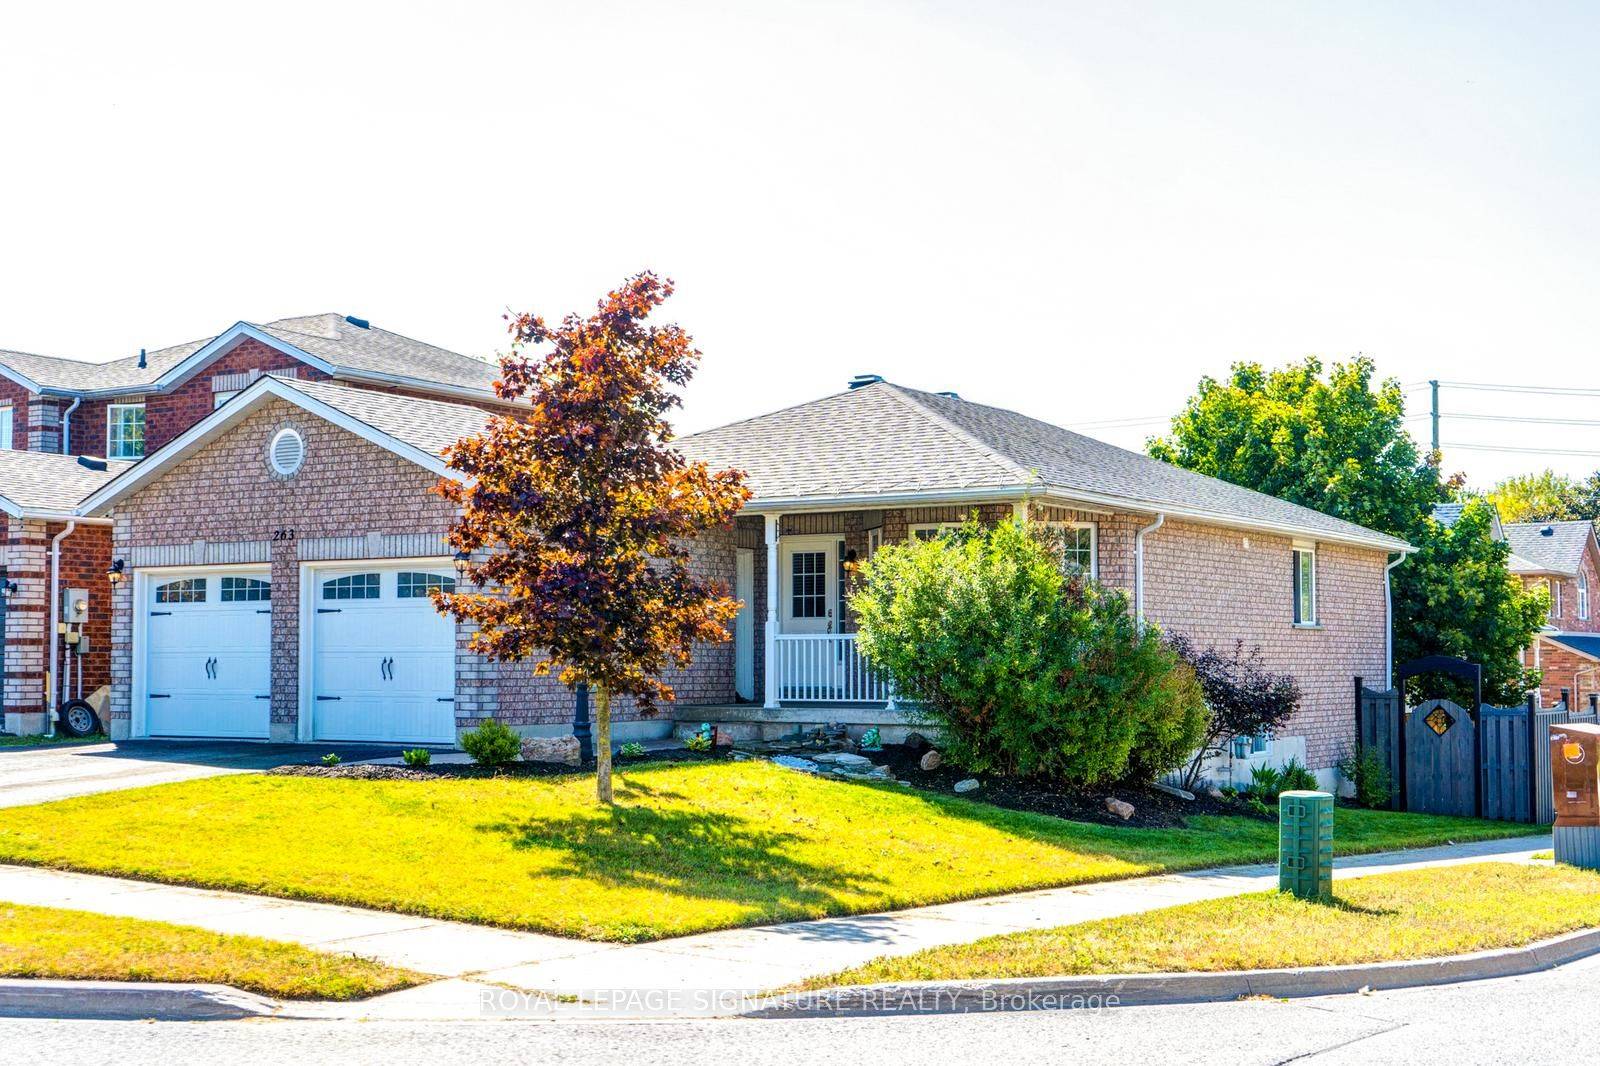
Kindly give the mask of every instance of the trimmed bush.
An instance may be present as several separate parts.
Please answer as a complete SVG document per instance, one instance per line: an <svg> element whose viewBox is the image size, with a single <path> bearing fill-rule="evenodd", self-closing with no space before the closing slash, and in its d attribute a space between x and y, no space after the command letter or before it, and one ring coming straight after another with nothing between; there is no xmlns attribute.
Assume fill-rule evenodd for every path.
<svg viewBox="0 0 1600 1066"><path fill-rule="evenodd" d="M947 758L969 770L1087 785L1137 776L1150 778L1180 766L1204 735L1205 709L1194 676L1164 644L1157 629L1136 624L1123 595L1064 569L1047 536L1009 522L984 530L975 525L931 541L914 540L882 548L866 566L850 604L859 622L858 647L871 664L894 678L898 691L921 705L910 713L942 731Z"/></svg>
<svg viewBox="0 0 1600 1066"><path fill-rule="evenodd" d="M491 766L503 765L514 761L520 757L521 739L514 731L491 718L484 721L479 728L462 734L460 741L462 747L476 763Z"/></svg>

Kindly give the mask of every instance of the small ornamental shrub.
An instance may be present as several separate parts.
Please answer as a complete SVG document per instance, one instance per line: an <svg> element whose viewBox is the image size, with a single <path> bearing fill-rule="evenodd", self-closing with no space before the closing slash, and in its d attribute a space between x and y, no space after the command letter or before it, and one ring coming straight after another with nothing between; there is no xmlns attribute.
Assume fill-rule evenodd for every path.
<svg viewBox="0 0 1600 1066"><path fill-rule="evenodd" d="M1347 754L1338 761L1337 768L1340 775L1351 784L1356 804L1373 809L1387 809L1394 798L1395 788L1392 776L1385 762L1373 748L1363 746L1356 755Z"/></svg>
<svg viewBox="0 0 1600 1066"><path fill-rule="evenodd" d="M629 758L643 757L646 753L644 746L640 743L636 742L629 742L622 745L619 750L619 756Z"/></svg>
<svg viewBox="0 0 1600 1066"><path fill-rule="evenodd" d="M460 741L462 747L476 763L488 766L497 766L513 762L521 756L521 739L513 730L491 718L484 721L479 728L462 734Z"/></svg>
<svg viewBox="0 0 1600 1066"><path fill-rule="evenodd" d="M709 752L713 746L713 740L709 734L696 732L685 739L684 745L687 750L700 753Z"/></svg>
<svg viewBox="0 0 1600 1066"><path fill-rule="evenodd" d="M1169 647L1193 669L1209 710L1208 724L1185 772L1185 787L1194 788L1206 758L1226 753L1228 744L1236 737L1276 733L1299 707L1301 694L1294 677L1275 673L1265 667L1259 646L1247 652L1242 641L1236 643L1230 656L1211 648L1199 649L1181 633L1168 636Z"/></svg>
<svg viewBox="0 0 1600 1066"><path fill-rule="evenodd" d="M326 766L333 766L342 763L342 758L336 753L330 752L321 757L321 763Z"/></svg>
<svg viewBox="0 0 1600 1066"><path fill-rule="evenodd" d="M402 750L402 758L406 766L415 767L427 767L431 762L431 752L424 748Z"/></svg>
<svg viewBox="0 0 1600 1066"><path fill-rule="evenodd" d="M986 530L974 525L931 541L912 540L880 549L864 567L850 604L859 624L858 647L873 666L894 679L898 692L921 705L911 714L942 732L947 760L972 772L1043 778L1076 786L1115 781L1133 774L1147 779L1181 766L1204 733L1205 710L1198 685L1154 628L1137 625L1122 593L1106 589L1079 572L1068 573L1046 537L1011 521Z"/></svg>
<svg viewBox="0 0 1600 1066"><path fill-rule="evenodd" d="M1266 803L1275 803L1284 791L1305 791L1318 789L1315 776L1295 758L1291 758L1286 764L1277 768L1264 765L1253 767L1251 771L1252 782L1249 790L1251 797Z"/></svg>

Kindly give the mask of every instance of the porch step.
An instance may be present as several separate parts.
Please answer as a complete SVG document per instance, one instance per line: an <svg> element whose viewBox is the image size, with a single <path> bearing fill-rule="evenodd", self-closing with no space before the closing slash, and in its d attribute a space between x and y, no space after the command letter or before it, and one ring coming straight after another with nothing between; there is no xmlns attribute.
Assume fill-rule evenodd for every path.
<svg viewBox="0 0 1600 1066"><path fill-rule="evenodd" d="M790 707L771 709L751 704L709 706L687 706L674 709L674 735L686 739L706 722L731 735L736 742L769 741L830 725L843 725L852 739L858 739L868 728L877 727L884 743L901 743L911 731L931 732L928 728L909 722L901 712L887 710L883 707Z"/></svg>

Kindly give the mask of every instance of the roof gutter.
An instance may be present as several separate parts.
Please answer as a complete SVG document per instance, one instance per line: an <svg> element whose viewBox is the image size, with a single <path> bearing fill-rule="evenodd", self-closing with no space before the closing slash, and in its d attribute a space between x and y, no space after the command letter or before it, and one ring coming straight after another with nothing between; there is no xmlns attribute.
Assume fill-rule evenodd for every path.
<svg viewBox="0 0 1600 1066"><path fill-rule="evenodd" d="M60 417L61 433L61 455L70 455L71 416L82 403L82 396L76 396Z"/></svg>
<svg viewBox="0 0 1600 1066"><path fill-rule="evenodd" d="M1393 615L1391 577L1392 571L1406 560L1408 553L1400 553L1398 557L1387 563L1384 570L1385 594L1385 690L1393 686Z"/></svg>
<svg viewBox="0 0 1600 1066"><path fill-rule="evenodd" d="M57 672L58 660L58 628L60 624L60 546L62 541L73 533L77 526L76 521L68 521L64 529L51 540L50 584L49 588L50 606L50 618L48 640L48 661L46 671L45 700L45 710L48 727L47 736L55 736L55 713L58 702L56 689L59 679Z"/></svg>
<svg viewBox="0 0 1600 1066"><path fill-rule="evenodd" d="M1158 513L1153 523L1137 531L1135 539L1135 592L1134 603L1136 624L1142 626L1144 621L1145 565L1144 541L1147 534L1157 531L1164 525L1166 513Z"/></svg>

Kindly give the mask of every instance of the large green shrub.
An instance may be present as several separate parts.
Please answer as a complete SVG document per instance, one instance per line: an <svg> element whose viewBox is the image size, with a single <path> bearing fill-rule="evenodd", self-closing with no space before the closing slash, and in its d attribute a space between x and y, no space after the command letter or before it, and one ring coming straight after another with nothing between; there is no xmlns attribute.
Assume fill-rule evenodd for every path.
<svg viewBox="0 0 1600 1066"><path fill-rule="evenodd" d="M459 744L476 763L489 766L503 765L518 760L521 752L521 737L512 730L491 717L482 722L478 729L461 734Z"/></svg>
<svg viewBox="0 0 1600 1066"><path fill-rule="evenodd" d="M1087 785L1136 775L1148 778L1180 766L1202 737L1206 712L1193 675L1161 641L1158 631L1135 624L1124 596L1078 575L1064 575L1059 559L1041 537L1013 522L984 531L974 526L935 541L912 541L882 548L866 566L850 604L859 622L859 647L870 663L892 676L901 695L921 704L914 714L944 733L947 757L968 769Z"/></svg>

